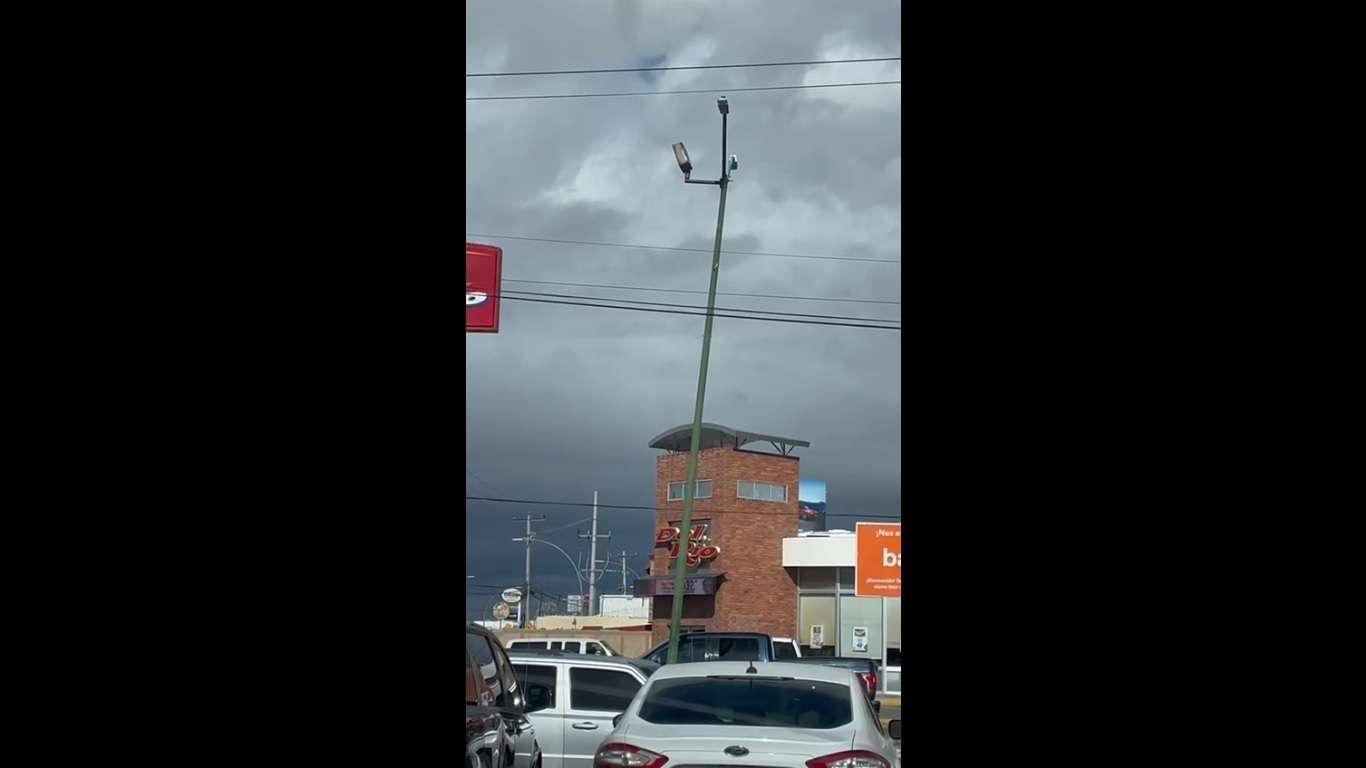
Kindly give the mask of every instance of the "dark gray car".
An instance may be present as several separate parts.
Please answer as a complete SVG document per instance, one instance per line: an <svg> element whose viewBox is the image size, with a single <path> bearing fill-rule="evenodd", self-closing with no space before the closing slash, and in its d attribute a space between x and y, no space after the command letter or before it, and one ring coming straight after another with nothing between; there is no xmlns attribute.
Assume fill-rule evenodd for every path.
<svg viewBox="0 0 1366 768"><path fill-rule="evenodd" d="M775 661L772 637L761 633L724 632L694 632L681 635L679 639L678 662L731 661L757 661L766 662ZM668 642L664 642L641 657L661 665L667 663Z"/></svg>

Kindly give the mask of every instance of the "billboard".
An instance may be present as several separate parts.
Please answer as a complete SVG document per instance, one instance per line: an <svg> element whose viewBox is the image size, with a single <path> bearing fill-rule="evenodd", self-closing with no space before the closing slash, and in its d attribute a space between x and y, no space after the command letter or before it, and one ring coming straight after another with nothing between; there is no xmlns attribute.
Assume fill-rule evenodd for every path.
<svg viewBox="0 0 1366 768"><path fill-rule="evenodd" d="M498 333L501 278L502 249L498 247L467 242L465 271L466 289L466 331Z"/></svg>
<svg viewBox="0 0 1366 768"><path fill-rule="evenodd" d="M826 518L826 483L822 480L800 479L798 487L798 532L827 531Z"/></svg>
<svg viewBox="0 0 1366 768"><path fill-rule="evenodd" d="M856 526L855 596L863 597L884 597L901 598L901 576L902 556L901 523L872 523L858 522Z"/></svg>

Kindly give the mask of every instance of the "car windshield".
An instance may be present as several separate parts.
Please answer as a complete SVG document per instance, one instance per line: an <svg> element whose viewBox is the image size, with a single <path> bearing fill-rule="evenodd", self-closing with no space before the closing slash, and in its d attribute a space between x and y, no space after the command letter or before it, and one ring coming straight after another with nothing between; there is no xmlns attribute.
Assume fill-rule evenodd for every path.
<svg viewBox="0 0 1366 768"><path fill-rule="evenodd" d="M616 648L604 640L600 640L596 642L598 642L605 648L609 651L611 655L616 656L622 655Z"/></svg>
<svg viewBox="0 0 1366 768"><path fill-rule="evenodd" d="M707 677L658 680L648 691L639 711L639 718L654 724L683 725L790 727L826 729L849 724L852 719L850 686L835 683L807 680L760 678L729 678Z"/></svg>

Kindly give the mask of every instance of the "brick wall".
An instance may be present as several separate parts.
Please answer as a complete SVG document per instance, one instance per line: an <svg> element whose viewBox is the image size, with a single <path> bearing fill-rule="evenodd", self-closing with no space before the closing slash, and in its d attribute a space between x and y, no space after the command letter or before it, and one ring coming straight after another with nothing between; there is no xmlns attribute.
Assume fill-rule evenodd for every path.
<svg viewBox="0 0 1366 768"><path fill-rule="evenodd" d="M709 535L722 552L711 562L711 570L725 573L714 598L691 596L684 601L685 625L701 626L708 631L751 631L794 638L796 629L796 586L789 571L782 566L782 538L796 536L799 460L795 458L722 447L700 451L697 480L713 480L712 498L694 501L693 521L710 520ZM656 504L656 530L678 522L682 515L683 501L667 501L668 483L686 480L687 453L662 455L657 458ZM738 499L737 483L742 480L785 485L788 500L784 503ZM667 640L672 599L665 597L654 599L654 636L657 643ZM667 547L655 548L651 568L653 574L672 573Z"/></svg>

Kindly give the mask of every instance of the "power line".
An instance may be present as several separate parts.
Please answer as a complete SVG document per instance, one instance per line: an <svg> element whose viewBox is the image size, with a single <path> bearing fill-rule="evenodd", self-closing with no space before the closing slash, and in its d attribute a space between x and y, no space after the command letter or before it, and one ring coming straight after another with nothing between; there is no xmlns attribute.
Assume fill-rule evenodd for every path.
<svg viewBox="0 0 1366 768"><path fill-rule="evenodd" d="M601 93L557 94L515 96L503 96L465 97L465 101L488 100L518 100L637 96L692 94L708 94L742 92L795 90L801 89L870 86L900 84L901 80L849 83L818 84L787 86L720 88L693 90L650 91Z"/></svg>
<svg viewBox="0 0 1366 768"><path fill-rule="evenodd" d="M539 531L538 535L543 536L547 534L556 532L570 528L583 523L591 521L591 517L575 521L571 523L547 530Z"/></svg>
<svg viewBox="0 0 1366 768"><path fill-rule="evenodd" d="M579 507L591 507L593 503L518 499L491 497L465 496L466 500L483 501L501 503ZM605 504L599 503L598 508L603 509L666 511L654 506ZM707 513L766 514L777 514L788 515L784 511L764 512L758 512L747 510L733 510L709 508L704 510L697 510L698 514ZM870 519L900 519L902 515L872 515L845 513L827 514L827 517L854 517Z"/></svg>
<svg viewBox="0 0 1366 768"><path fill-rule="evenodd" d="M672 289L649 287L602 284L591 284L555 281L514 279L503 277L502 282L553 285L568 286L671 293L707 294L707 291L687 289ZM716 295L824 302L832 302L901 305L901 300L885 300L829 297L813 297L718 291Z"/></svg>
<svg viewBox="0 0 1366 768"><path fill-rule="evenodd" d="M465 74L466 77L498 77L579 74L699 70L793 66L900 61L901 57L894 57L778 62L734 64L650 67L537 71Z"/></svg>
<svg viewBox="0 0 1366 768"><path fill-rule="evenodd" d="M713 254L713 249L643 245L561 239L506 235L486 233L467 233L467 238L474 237L496 238L556 243L654 250L704 253L709 255ZM859 257L847 257L821 256L783 253L722 250L723 254L779 257L821 260L884 263L901 265L901 261L897 259L882 259Z"/></svg>
<svg viewBox="0 0 1366 768"><path fill-rule="evenodd" d="M589 296L503 289L500 295L515 294L581 299L653 306L663 306L706 310L705 305L691 305L663 302L655 302L614 298L610 297ZM900 323L900 319L877 318L858 316L845 316L775 311L725 307L714 307L715 311L736 312L785 316L841 320L850 320L870 322Z"/></svg>
<svg viewBox="0 0 1366 768"><path fill-rule="evenodd" d="M542 299L519 296L502 295L501 299L519 301L612 309L630 311L699 316L707 316L707 312L692 312L668 309L655 309L644 307L624 306L566 301L554 299ZM785 318L757 317L742 315L721 314L712 312L713 317L782 323L822 325L901 331L900 326L863 324L818 320L806 320Z"/></svg>
<svg viewBox="0 0 1366 768"><path fill-rule="evenodd" d="M492 483L485 480L467 467L466 470L466 474L471 478L483 486L495 492L501 492L501 489Z"/></svg>

